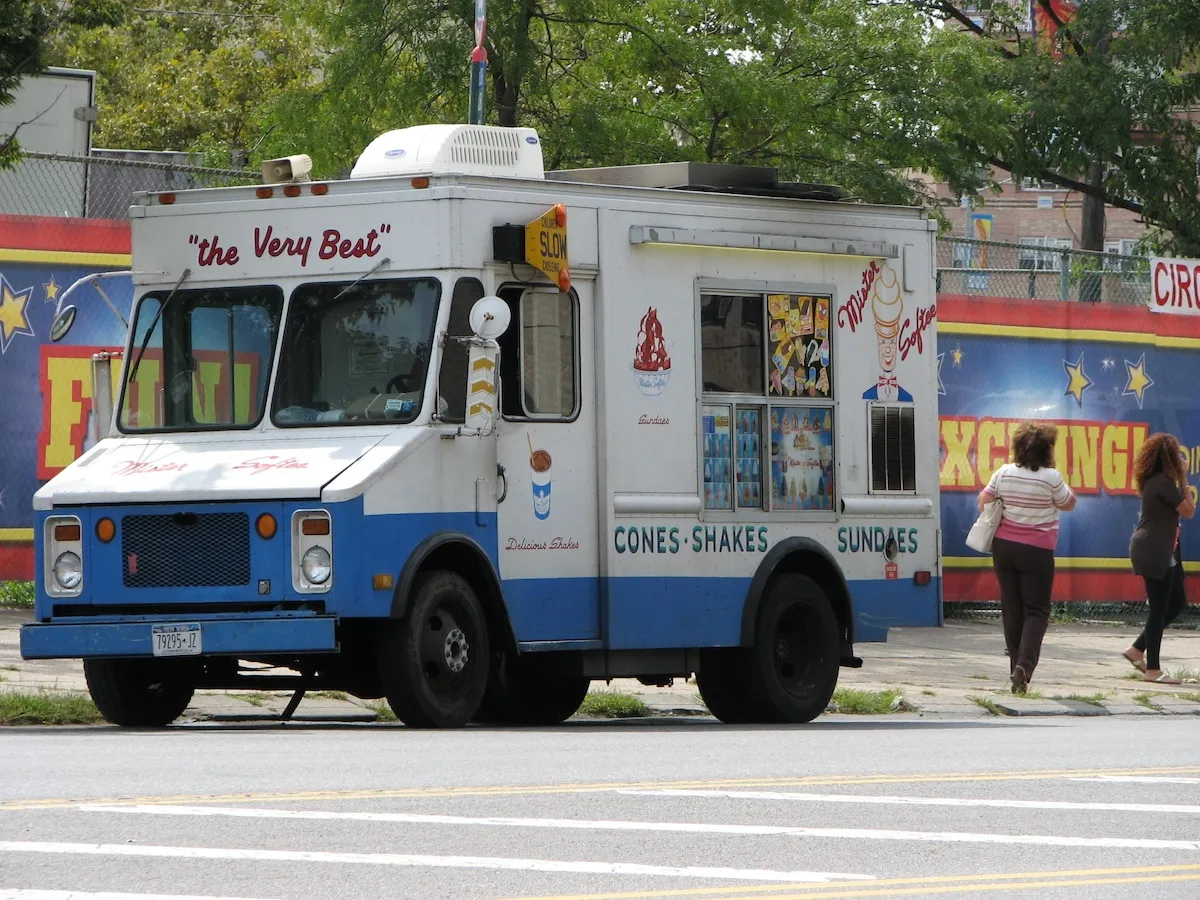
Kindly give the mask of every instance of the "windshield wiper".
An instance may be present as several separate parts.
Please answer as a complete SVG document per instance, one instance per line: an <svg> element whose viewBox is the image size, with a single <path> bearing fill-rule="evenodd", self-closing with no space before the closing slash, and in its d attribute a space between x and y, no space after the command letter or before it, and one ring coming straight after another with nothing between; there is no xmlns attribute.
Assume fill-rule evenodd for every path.
<svg viewBox="0 0 1200 900"><path fill-rule="evenodd" d="M390 258L383 258L373 267L349 285L342 289L330 302L335 302L365 279L383 267L390 265Z"/></svg>
<svg viewBox="0 0 1200 900"><path fill-rule="evenodd" d="M127 384L135 380L141 360L144 354L158 322L166 308L177 292L182 284L190 275L190 268L185 268L176 284L160 306L149 326L131 367L129 376L126 381Z"/></svg>

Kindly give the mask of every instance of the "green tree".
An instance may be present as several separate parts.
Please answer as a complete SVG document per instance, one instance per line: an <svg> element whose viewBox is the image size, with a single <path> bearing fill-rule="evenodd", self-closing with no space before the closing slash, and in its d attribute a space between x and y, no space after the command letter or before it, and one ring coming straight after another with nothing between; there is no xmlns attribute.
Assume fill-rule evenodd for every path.
<svg viewBox="0 0 1200 900"><path fill-rule="evenodd" d="M871 200L905 202L918 198L924 185L904 170L929 169L966 191L979 186L978 147L989 128L1006 120L1005 98L983 87L1000 61L958 32L929 30L927 17L908 5L857 0L493 0L488 4L489 122L538 127L550 167L623 164L686 159L773 165L787 178L836 182ZM331 49L319 88L291 93L277 108L282 133L303 135L296 148L312 153L320 170L343 170L370 139L383 130L432 121L466 120L468 56L472 41L473 6L470 0L416 0L401 4L371 0L326 1L298 12Z"/></svg>
<svg viewBox="0 0 1200 900"><path fill-rule="evenodd" d="M98 117L94 139L98 145L129 149L206 151L216 165L228 164L231 152L250 150L260 143L270 125L263 113L275 97L318 76L319 64L314 33L282 18L282 0L209 0L205 4L180 2L167 11L145 10L129 0L113 0L116 14L107 23L79 23L60 30L50 43L46 58L53 63L97 70Z"/></svg>
<svg viewBox="0 0 1200 900"><path fill-rule="evenodd" d="M1036 7L1055 33L1032 39L1016 34L1020 15L1011 0L985 0L968 4L941 0L918 0L918 4L940 19L958 25L984 41L1004 64L999 82L1014 100L1004 132L993 132L977 144L978 155L1018 178L1032 176L1081 192L1085 199L1083 247L1103 250L1104 204L1137 212L1156 229L1158 246L1189 256L1200 256L1200 133L1192 112L1200 106L1200 79L1196 65L1200 43L1200 0L1087 0L1076 9L1060 0L1033 0ZM986 13L982 24L964 15L968 6Z"/></svg>

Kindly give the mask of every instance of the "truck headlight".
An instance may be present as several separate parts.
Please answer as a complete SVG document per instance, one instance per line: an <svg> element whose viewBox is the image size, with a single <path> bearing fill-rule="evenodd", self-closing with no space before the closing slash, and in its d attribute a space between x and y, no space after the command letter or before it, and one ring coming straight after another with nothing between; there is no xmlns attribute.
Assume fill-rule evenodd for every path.
<svg viewBox="0 0 1200 900"><path fill-rule="evenodd" d="M54 563L52 571L55 580L62 589L70 591L78 588L82 580L82 560L76 553L68 551L59 554Z"/></svg>
<svg viewBox="0 0 1200 900"><path fill-rule="evenodd" d="M306 580L315 585L323 584L328 581L332 573L332 562L330 553L323 547L315 546L306 551L301 560L301 570Z"/></svg>

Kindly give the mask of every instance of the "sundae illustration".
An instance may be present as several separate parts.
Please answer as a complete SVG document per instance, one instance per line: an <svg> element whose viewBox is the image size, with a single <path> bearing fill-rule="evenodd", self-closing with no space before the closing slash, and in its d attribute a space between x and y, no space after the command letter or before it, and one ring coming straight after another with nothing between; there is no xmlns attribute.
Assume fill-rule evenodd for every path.
<svg viewBox="0 0 1200 900"><path fill-rule="evenodd" d="M658 396L664 391L669 380L671 362L663 336L663 330L655 309L651 307L641 320L633 366L640 390L647 397Z"/></svg>
<svg viewBox="0 0 1200 900"><path fill-rule="evenodd" d="M863 393L863 399L871 400L912 402L912 395L898 384L895 369L897 358L897 340L903 309L900 284L895 270L885 264L874 283L871 304L875 324L880 372L877 384Z"/></svg>

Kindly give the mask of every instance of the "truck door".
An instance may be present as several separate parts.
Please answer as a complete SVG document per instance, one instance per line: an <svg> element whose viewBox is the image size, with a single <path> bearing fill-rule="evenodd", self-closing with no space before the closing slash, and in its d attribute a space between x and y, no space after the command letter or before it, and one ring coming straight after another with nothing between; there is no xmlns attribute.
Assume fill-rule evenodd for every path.
<svg viewBox="0 0 1200 900"><path fill-rule="evenodd" d="M511 306L511 324L500 342L500 418L496 450L507 479L507 495L497 508L500 572L511 619L519 643L600 639L596 429L592 283L577 281L567 294L548 286L505 285L497 293Z"/></svg>

